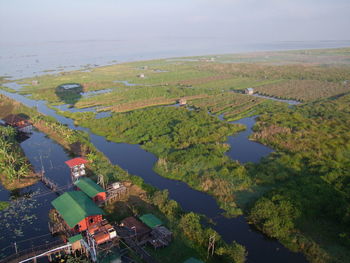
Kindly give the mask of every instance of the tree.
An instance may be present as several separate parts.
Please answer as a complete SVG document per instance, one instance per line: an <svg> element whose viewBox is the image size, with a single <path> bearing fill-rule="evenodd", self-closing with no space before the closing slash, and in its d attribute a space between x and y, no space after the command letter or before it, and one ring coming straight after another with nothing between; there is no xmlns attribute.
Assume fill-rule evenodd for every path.
<svg viewBox="0 0 350 263"><path fill-rule="evenodd" d="M235 241L234 240L231 244L227 245L226 244L223 246L217 249L216 253L219 255L221 255L229 257L235 263L242 263L246 261L247 254L248 254L244 246L242 245L241 245Z"/></svg>
<svg viewBox="0 0 350 263"><path fill-rule="evenodd" d="M186 237L195 242L196 243L202 244L207 242L206 238L204 236L203 230L201 225L200 222L200 216L192 212L186 214L181 217L179 225Z"/></svg>
<svg viewBox="0 0 350 263"><path fill-rule="evenodd" d="M88 263L91 262L82 256L78 256L68 255L66 261L66 263Z"/></svg>
<svg viewBox="0 0 350 263"><path fill-rule="evenodd" d="M271 237L280 238L286 238L294 228L294 220L300 215L300 211L293 205L291 201L287 200L284 196L277 194L270 197L272 198L263 197L257 201L253 208L252 208L249 216L249 220L255 224L265 233Z"/></svg>

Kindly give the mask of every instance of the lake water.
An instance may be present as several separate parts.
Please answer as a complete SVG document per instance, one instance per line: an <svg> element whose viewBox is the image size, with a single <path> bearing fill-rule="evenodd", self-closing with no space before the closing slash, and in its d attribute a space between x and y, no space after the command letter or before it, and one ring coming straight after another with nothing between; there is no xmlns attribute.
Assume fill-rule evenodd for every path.
<svg viewBox="0 0 350 263"><path fill-rule="evenodd" d="M18 43L0 43L0 76L10 76L15 79L45 74L52 74L64 71L76 70L80 69L85 70L92 67L120 62L186 56L221 54L247 52L303 49L318 48L332 48L350 46L350 41L305 41L283 42L259 43L246 43L240 42L231 37L221 38L209 38L174 38L140 39L99 40L81 41L65 41Z"/></svg>

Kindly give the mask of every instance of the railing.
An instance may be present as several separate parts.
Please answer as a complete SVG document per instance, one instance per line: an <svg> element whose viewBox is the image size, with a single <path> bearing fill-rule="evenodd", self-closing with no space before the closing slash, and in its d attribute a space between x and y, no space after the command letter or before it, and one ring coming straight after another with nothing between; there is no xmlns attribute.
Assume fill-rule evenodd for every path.
<svg viewBox="0 0 350 263"><path fill-rule="evenodd" d="M0 259L0 263L17 262L44 253L45 251L54 249L64 245L66 244L61 240L57 240L43 245L41 245L27 249L22 250L15 254L5 257L7 258Z"/></svg>

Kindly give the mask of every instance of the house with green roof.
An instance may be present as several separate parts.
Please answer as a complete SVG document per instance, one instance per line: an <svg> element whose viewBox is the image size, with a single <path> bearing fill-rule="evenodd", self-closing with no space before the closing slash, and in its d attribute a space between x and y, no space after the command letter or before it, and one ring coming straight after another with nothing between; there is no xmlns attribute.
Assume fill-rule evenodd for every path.
<svg viewBox="0 0 350 263"><path fill-rule="evenodd" d="M95 202L100 202L106 200L106 192L102 187L97 184L92 180L91 179L86 177L82 177L74 183L77 188L82 191L88 196Z"/></svg>
<svg viewBox="0 0 350 263"><path fill-rule="evenodd" d="M80 191L70 191L66 192L52 201L51 203L56 210L70 229L78 233L83 231L87 229L91 225L96 223L102 221L102 215L105 215L104 211L99 208L84 192Z"/></svg>
<svg viewBox="0 0 350 263"><path fill-rule="evenodd" d="M158 218L152 214L145 214L138 218L142 221L142 222L152 229L158 226L162 225L162 221Z"/></svg>

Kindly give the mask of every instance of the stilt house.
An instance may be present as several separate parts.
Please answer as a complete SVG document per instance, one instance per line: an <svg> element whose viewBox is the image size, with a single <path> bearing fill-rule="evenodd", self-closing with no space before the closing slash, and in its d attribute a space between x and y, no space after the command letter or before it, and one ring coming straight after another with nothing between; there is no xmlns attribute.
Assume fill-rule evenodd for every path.
<svg viewBox="0 0 350 263"><path fill-rule="evenodd" d="M88 161L86 159L79 157L67 161L65 162L71 170L71 175L73 183L74 182L79 179L79 177L86 175L85 166L85 165Z"/></svg>
<svg viewBox="0 0 350 263"><path fill-rule="evenodd" d="M86 194L81 191L71 191L63 194L55 199L51 203L56 210L67 225L71 230L77 233L84 231L91 225L95 224L102 221L102 216L104 213Z"/></svg>
<svg viewBox="0 0 350 263"><path fill-rule="evenodd" d="M158 248L165 247L169 245L172 239L172 232L162 225L163 224L161 220L152 214L145 214L140 217L140 220L152 230L150 234L150 238L148 241L155 249Z"/></svg>
<svg viewBox="0 0 350 263"><path fill-rule="evenodd" d="M179 98L179 102L180 106L186 105L187 104L187 100L185 98L181 98L180 100Z"/></svg>
<svg viewBox="0 0 350 263"><path fill-rule="evenodd" d="M88 196L95 202L99 202L107 200L106 199L106 192L102 187L97 184L92 180L91 179L86 177L81 177L83 178L80 178L74 183L77 188L83 192Z"/></svg>
<svg viewBox="0 0 350 263"><path fill-rule="evenodd" d="M162 221L152 214L145 214L138 218L141 220L141 221L149 227L153 229L154 228L158 226L162 225Z"/></svg>
<svg viewBox="0 0 350 263"><path fill-rule="evenodd" d="M248 88L246 89L245 90L245 94L252 95L254 94L254 89L252 88Z"/></svg>
<svg viewBox="0 0 350 263"><path fill-rule="evenodd" d="M150 235L151 230L148 226L138 220L134 217L131 216L126 218L121 221L121 226L122 226L130 230L131 231L133 231L138 241L141 241L149 238L149 233Z"/></svg>

